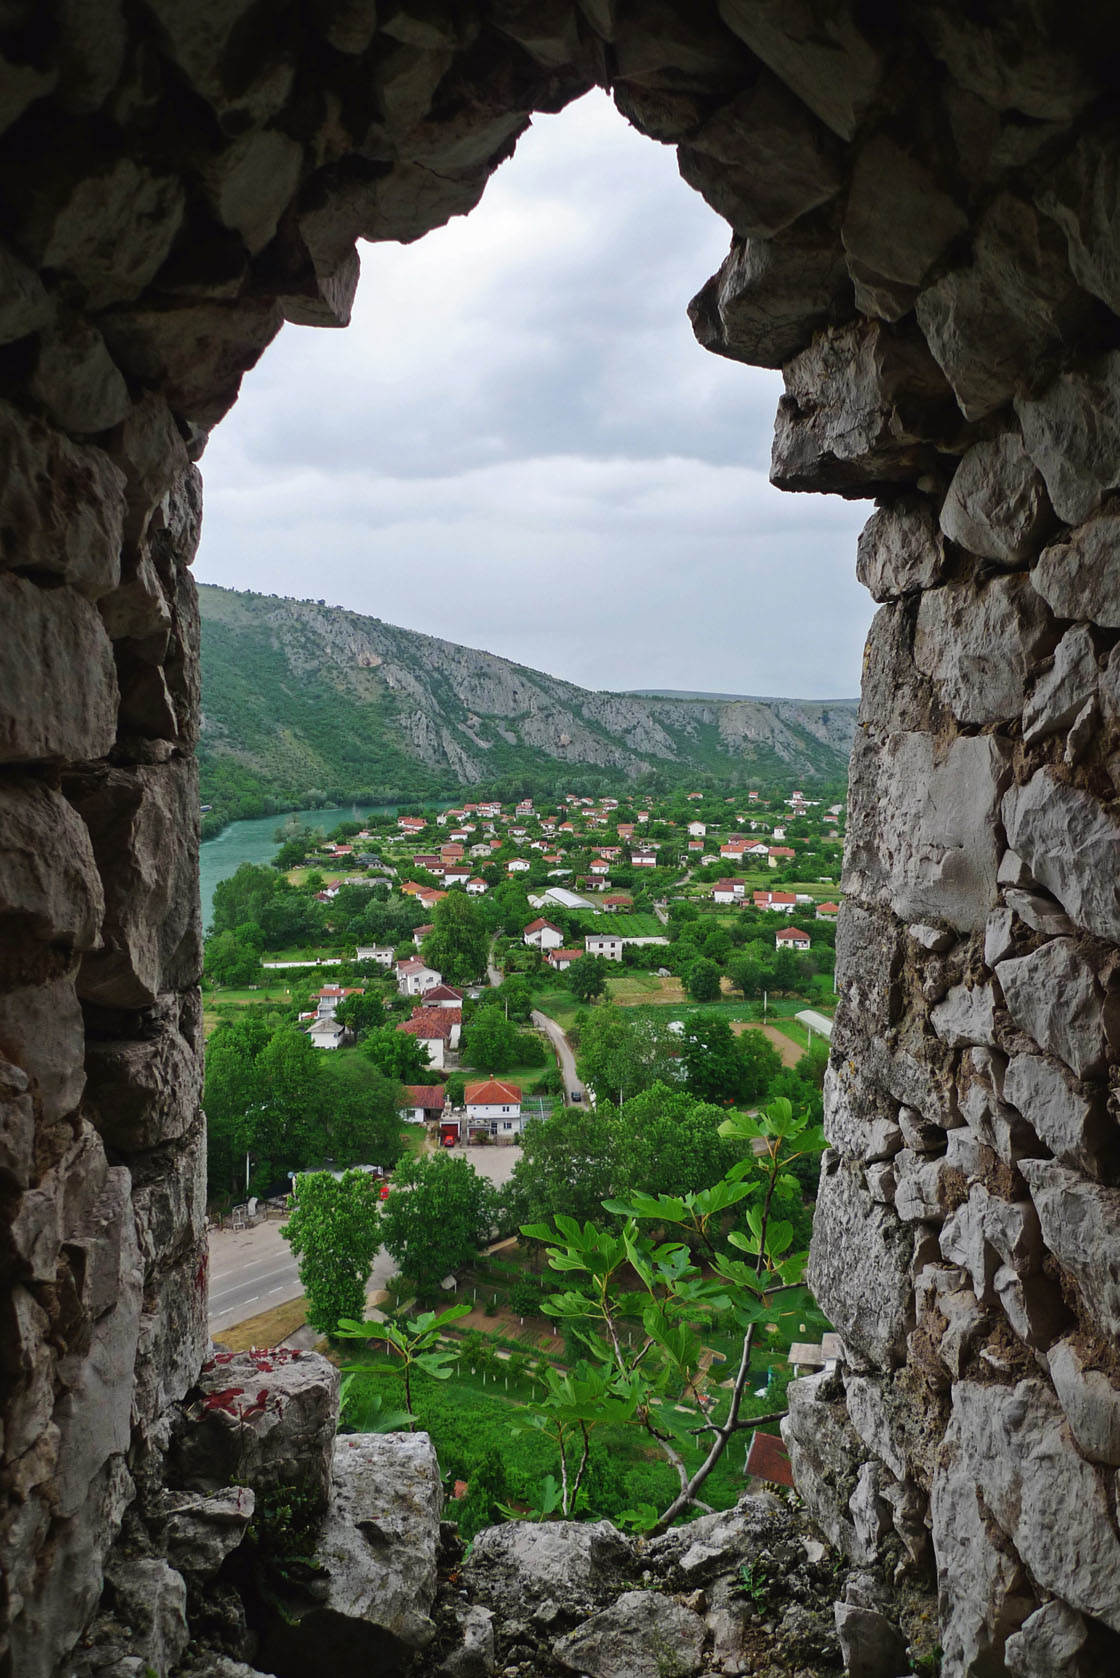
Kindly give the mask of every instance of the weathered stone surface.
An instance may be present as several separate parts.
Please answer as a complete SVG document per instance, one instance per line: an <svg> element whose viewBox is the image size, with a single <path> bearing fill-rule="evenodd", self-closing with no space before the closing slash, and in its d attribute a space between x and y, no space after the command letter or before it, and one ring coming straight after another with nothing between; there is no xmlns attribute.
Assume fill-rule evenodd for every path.
<svg viewBox="0 0 1120 1678"><path fill-rule="evenodd" d="M73 320L60 325L44 337L30 384L31 392L62 428L78 434L102 432L124 420L131 402L123 375L110 353L100 332L83 321Z"/></svg>
<svg viewBox="0 0 1120 1678"><path fill-rule="evenodd" d="M1053 939L1029 955L999 963L996 972L1007 1006L1015 1022L1043 1049L1061 1058L1079 1077L1092 1076L1104 1069L1110 1044L1120 1035L1120 1004L1108 1003L1092 968L1071 939Z"/></svg>
<svg viewBox="0 0 1120 1678"><path fill-rule="evenodd" d="M138 1008L153 1006L162 992L195 984L201 964L200 915L195 860L198 828L197 783L193 764L174 761L165 765L120 769L73 778L66 791L89 828L105 888L104 949L85 958L78 983L84 1000L107 1006Z"/></svg>
<svg viewBox="0 0 1120 1678"><path fill-rule="evenodd" d="M913 630L916 602L912 599L891 600L874 615L864 648L863 673L858 721L861 728L882 729L889 733L906 732L931 733L942 706L933 683L915 668L912 651Z"/></svg>
<svg viewBox="0 0 1120 1678"><path fill-rule="evenodd" d="M1032 583L1058 617L1085 621L1109 628L1120 628L1120 515L1103 514L1069 533L1067 540L1045 549L1032 572Z"/></svg>
<svg viewBox="0 0 1120 1678"><path fill-rule="evenodd" d="M779 367L807 346L814 331L842 311L848 289L846 272L830 224L809 219L771 240L750 237L733 241L732 250L720 269L688 306L696 338L708 350L753 365Z"/></svg>
<svg viewBox="0 0 1120 1678"><path fill-rule="evenodd" d="M785 1514L781 1502L769 1493L755 1493L744 1497L731 1509L703 1516L652 1541L647 1552L653 1565L680 1575L691 1585L702 1585L727 1566L727 1558L732 1555L748 1560L774 1542L781 1532Z"/></svg>
<svg viewBox="0 0 1120 1678"><path fill-rule="evenodd" d="M83 170L78 159L74 171L49 176L33 199L20 234L21 243L40 266L71 275L84 290L88 306L95 310L136 297L154 277L166 258L183 218L184 190L175 175L158 173L131 157L121 156L99 168Z"/></svg>
<svg viewBox="0 0 1120 1678"><path fill-rule="evenodd" d="M1120 313L1120 241L1116 232L1120 221L1120 176L1118 172L1114 133L1106 129L1083 133L1045 177L1036 198L1041 208L1057 222L1067 237L1070 266L1080 285Z"/></svg>
<svg viewBox="0 0 1120 1678"><path fill-rule="evenodd" d="M860 534L857 549L857 576L878 602L933 587L942 579L945 562L944 550L932 506L925 498L903 497L878 508Z"/></svg>
<svg viewBox="0 0 1120 1678"><path fill-rule="evenodd" d="M1066 732L1086 706L1094 701L1098 683L1098 670L1092 638L1086 626L1077 626L1067 632L1056 649L1051 669L1038 681L1024 712L1023 723L1024 739L1030 743L1051 734Z"/></svg>
<svg viewBox="0 0 1120 1678"><path fill-rule="evenodd" d="M1106 493L1120 481L1120 352L1113 351L1079 369L1060 373L1038 397L1017 399L1016 408L1026 447L1044 480L1055 512L1065 522L1076 526L1096 514Z"/></svg>
<svg viewBox="0 0 1120 1678"><path fill-rule="evenodd" d="M1120 942L1120 824L1098 800L1079 788L1064 783L1050 767L1039 770L1025 785L1012 788L1003 801L1003 818L1009 842L1023 858L1037 881L1053 895L1078 925L1112 942Z"/></svg>
<svg viewBox="0 0 1120 1678"><path fill-rule="evenodd" d="M186 1614L186 1586L182 1576L160 1558L124 1555L112 1558L106 1570L106 1580L111 1590L114 1613L128 1628L130 1657L143 1665L140 1669L163 1677L175 1667L190 1638Z"/></svg>
<svg viewBox="0 0 1120 1678"><path fill-rule="evenodd" d="M951 987L944 999L931 1010L930 1019L936 1035L953 1048L968 1044L993 1044L995 1036L994 996L990 985L970 986L960 985Z"/></svg>
<svg viewBox="0 0 1120 1678"><path fill-rule="evenodd" d="M838 1601L835 1606L836 1626L848 1678L897 1678L897 1674L905 1670L907 1655L906 1643L897 1628L878 1611Z"/></svg>
<svg viewBox="0 0 1120 1678"><path fill-rule="evenodd" d="M374 1670L395 1670L407 1652L425 1648L436 1634L430 1614L435 1595L440 1516L443 1500L439 1466L429 1436L420 1434L342 1436L334 1443L329 1506L312 1555L321 1571L325 1587L321 1601L294 1615L288 1625L275 1625L263 1658L267 1666L280 1654L283 1671L300 1670L300 1662L336 1664L341 1671L356 1669L357 1663L372 1662Z"/></svg>
<svg viewBox="0 0 1120 1678"><path fill-rule="evenodd" d="M1092 1678L1097 1667L1096 1655L1089 1647L1089 1630L1082 1616L1058 1601L1052 1600L1031 1614L1007 1641L1003 1652L1010 1678Z"/></svg>
<svg viewBox="0 0 1120 1678"><path fill-rule="evenodd" d="M940 188L929 166L882 131L874 136L858 151L844 215L842 235L854 277L864 273L917 289L934 262L967 225L967 217L951 195Z"/></svg>
<svg viewBox="0 0 1120 1678"><path fill-rule="evenodd" d="M788 1413L782 1424L782 1436L789 1452L795 1483L811 1515L830 1544L845 1554L853 1554L856 1539L849 1506L866 1453L851 1425L843 1399L843 1388L833 1372L823 1370L820 1374L791 1381L788 1390Z"/></svg>
<svg viewBox="0 0 1120 1678"><path fill-rule="evenodd" d="M834 196L842 185L833 140L776 79L763 72L755 85L716 111L677 151L681 177L700 194L730 223L736 235L770 237Z"/></svg>
<svg viewBox="0 0 1120 1678"><path fill-rule="evenodd" d="M1047 1359L1051 1377L1078 1447L1089 1459L1113 1466L1120 1466L1120 1390L1102 1369L1089 1367L1087 1358L1073 1336L1058 1341L1050 1348Z"/></svg>
<svg viewBox="0 0 1120 1678"><path fill-rule="evenodd" d="M80 951L91 947L97 939L104 909L104 899L87 829L63 797L35 780L12 779L0 785L0 918L16 936Z"/></svg>
<svg viewBox="0 0 1120 1678"><path fill-rule="evenodd" d="M565 1668L597 1678L690 1678L700 1670L706 1629L700 1615L665 1597L638 1590L621 1594L611 1606L590 1617L584 1624L552 1646L555 1657Z"/></svg>
<svg viewBox="0 0 1120 1678"><path fill-rule="evenodd" d="M919 603L914 642L914 658L917 668L937 683L958 721L980 725L1018 717L1024 706L1028 683L1037 663L1052 649L1056 636L1047 610L1025 576L996 577L983 586L951 584L924 592Z"/></svg>
<svg viewBox="0 0 1120 1678"><path fill-rule="evenodd" d="M1049 896L1041 892L1005 886L1003 894L1005 903L1014 916L1031 929L1048 937L1073 936L1076 930L1071 920ZM988 961L987 965L994 966L996 961Z"/></svg>
<svg viewBox="0 0 1120 1678"><path fill-rule="evenodd" d="M1115 1337L1120 1331L1120 1190L1104 1187L1053 1161L1024 1160L1020 1166L1040 1218L1044 1240L1060 1266L1074 1278L1088 1314L1106 1336Z"/></svg>
<svg viewBox="0 0 1120 1678"><path fill-rule="evenodd" d="M171 1494L166 1523L166 1541L171 1564L180 1572L201 1581L214 1577L228 1555L242 1542L255 1509L255 1495L250 1487L233 1485L210 1496Z"/></svg>
<svg viewBox="0 0 1120 1678"><path fill-rule="evenodd" d="M1076 1453L1058 1403L1042 1381L1035 1379L1020 1382L1014 1389L963 1382L953 1389L953 1411L934 1488L934 1543L945 1537L946 1492L952 1488L958 1498L981 1497L992 1522L1016 1550L1038 1584L1081 1611L1096 1616L1115 1631L1120 1625L1120 1544L1110 1521L1105 1493L1093 1469ZM945 1590L956 1586L964 1605L973 1595L974 1585L954 1570L945 1576ZM963 1484L952 1487L958 1475Z"/></svg>
<svg viewBox="0 0 1120 1678"><path fill-rule="evenodd" d="M514 1522L485 1529L477 1536L467 1568L473 1594L491 1607L500 1610L511 1598L528 1602L548 1598L583 1604L593 1600L599 1582L625 1568L632 1558L629 1544L609 1521L584 1524Z"/></svg>
<svg viewBox="0 0 1120 1678"><path fill-rule="evenodd" d="M952 480L940 513L940 530L949 539L977 556L1012 567L1030 558L1053 521L1045 486L1017 432L1007 432L994 439L975 444L963 457Z"/></svg>
<svg viewBox="0 0 1120 1678"><path fill-rule="evenodd" d="M909 733L883 739L857 738L854 750L844 888L846 895L886 904L902 919L920 921L929 916L963 932L981 928L996 899L996 873L1000 852L994 833L996 814L1009 774L1003 746L991 737L959 738L940 754L930 735Z"/></svg>
<svg viewBox="0 0 1120 1678"><path fill-rule="evenodd" d="M0 618L6 626L0 641L0 761L23 762L38 760L80 761L105 756L115 738L118 691L111 646L97 612L87 599L67 588L41 589L20 577L0 574ZM29 705L28 678L34 671L38 702Z"/></svg>
<svg viewBox="0 0 1120 1678"><path fill-rule="evenodd" d="M1092 1171L1097 1169L1101 1153L1109 1138L1110 1130L1097 1099L1088 1096L1078 1087L1059 1063L1041 1056L1018 1054L1011 1057L1003 1078L1003 1097L1025 1117L1040 1140L1062 1162Z"/></svg>
<svg viewBox="0 0 1120 1678"><path fill-rule="evenodd" d="M211 162L203 177L208 199L222 224L240 233L249 252L256 254L275 235L278 219L293 197L303 165L303 150L294 140L274 129L260 129L243 134Z"/></svg>
<svg viewBox="0 0 1120 1678"><path fill-rule="evenodd" d="M178 997L167 997L142 1025L143 1036L121 1039L91 1037L87 1045L85 1111L110 1146L128 1152L154 1147L183 1136L195 1121L201 1098L201 1071L196 1040L183 1032Z"/></svg>
<svg viewBox="0 0 1120 1678"><path fill-rule="evenodd" d="M89 599L96 600L114 587L119 577L124 508L124 477L102 449L75 444L61 433L5 403L0 403L0 567L60 578Z"/></svg>
<svg viewBox="0 0 1120 1678"><path fill-rule="evenodd" d="M1070 275L1064 241L1052 224L1026 200L1004 192L988 208L973 238L971 265L950 270L918 295L916 318L932 353L953 388L962 411L969 420L983 419L1020 391L1034 390L1047 369L1056 366L1064 344L1076 337L1086 323L1088 300ZM1048 485L1054 506L1064 518L1045 467L1028 437L1027 446Z"/></svg>
<svg viewBox="0 0 1120 1678"><path fill-rule="evenodd" d="M457 1616L461 1637L460 1642L438 1668L439 1678L489 1678L496 1668L494 1622L494 1616L490 1610L477 1605L463 1607Z"/></svg>
<svg viewBox="0 0 1120 1678"><path fill-rule="evenodd" d="M849 1346L882 1368L902 1361L910 1318L909 1269L913 1247L911 1235L882 1206L872 1203L858 1165L840 1162L833 1171L822 1171L809 1267L809 1284L825 1312Z"/></svg>
<svg viewBox="0 0 1120 1678"><path fill-rule="evenodd" d="M923 468L929 444L949 418L953 405L947 384L922 343L914 335L876 323L863 321L824 333L785 369L786 392L779 404L771 461L770 480L782 489L869 494L892 482L910 482Z"/></svg>
<svg viewBox="0 0 1120 1678"><path fill-rule="evenodd" d="M843 138L850 139L874 96L885 66L882 53L858 28L852 19L812 0L796 0L792 5L779 0L719 0L719 12L725 23L781 78L818 117Z"/></svg>
<svg viewBox="0 0 1120 1678"><path fill-rule="evenodd" d="M41 1104L45 1120L50 1124L75 1110L84 1089L84 1035L81 1011L72 973L50 982L22 987L0 994L0 1051L29 1077L31 1096Z"/></svg>
<svg viewBox="0 0 1120 1678"><path fill-rule="evenodd" d="M317 1507L325 1507L332 1482L332 1462L340 1380L338 1370L321 1355L276 1349L238 1354L220 1353L203 1365L195 1394L188 1401L173 1447L174 1476L185 1489L213 1493L228 1485L235 1476L259 1495L276 1488L296 1488Z"/></svg>
<svg viewBox="0 0 1120 1678"><path fill-rule="evenodd" d="M150 307L111 311L102 317L103 331L113 355L124 371L146 382L158 382L173 410L200 424L212 424L222 417L236 398L242 376L256 362L283 322L278 305L241 299L232 303L202 302L173 309Z"/></svg>

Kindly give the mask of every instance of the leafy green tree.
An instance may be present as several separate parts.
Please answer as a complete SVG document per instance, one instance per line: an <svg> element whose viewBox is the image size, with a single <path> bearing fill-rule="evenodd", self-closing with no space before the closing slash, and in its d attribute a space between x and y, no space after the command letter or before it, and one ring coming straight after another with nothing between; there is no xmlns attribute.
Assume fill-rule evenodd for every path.
<svg viewBox="0 0 1120 1678"><path fill-rule="evenodd" d="M387 1078L399 1084L420 1083L431 1077L431 1067L428 1051L415 1036L398 1030L393 1024L368 1030L360 1046L360 1052Z"/></svg>
<svg viewBox="0 0 1120 1678"><path fill-rule="evenodd" d="M566 972L568 985L579 1000L587 1005L606 992L610 966L603 956L585 954L572 963Z"/></svg>
<svg viewBox="0 0 1120 1678"><path fill-rule="evenodd" d="M659 1084L626 1102L617 1117L619 1167L614 1195L623 1194L633 1190L674 1195L711 1187L742 1157L743 1149L720 1133L727 1109L701 1100L679 1088L671 1089Z"/></svg>
<svg viewBox="0 0 1120 1678"><path fill-rule="evenodd" d="M320 1144L324 1089L322 1051L316 1049L305 1034L292 1026L284 1026L274 1033L257 1060L262 1100L254 1130L252 1147L258 1158L258 1182L266 1184L311 1161Z"/></svg>
<svg viewBox="0 0 1120 1678"><path fill-rule="evenodd" d="M452 984L475 981L486 973L489 938L485 918L478 903L463 891L453 891L436 904L433 916L433 930L425 939L423 945L424 958Z"/></svg>
<svg viewBox="0 0 1120 1678"><path fill-rule="evenodd" d="M685 986L689 994L695 1001L703 1003L719 1000L721 992L721 970L716 961L703 957L693 962L687 969L684 975Z"/></svg>
<svg viewBox="0 0 1120 1678"><path fill-rule="evenodd" d="M416 1419L412 1412L412 1372L418 1368L435 1380L448 1380L461 1355L460 1348L442 1348L439 1341L450 1324L468 1314L471 1306L461 1302L439 1313L425 1312L414 1318L397 1321L366 1321L344 1319L339 1322L338 1339L378 1340L400 1361L403 1378L407 1417L411 1431L415 1431ZM365 1371L361 1365L346 1367L347 1376L360 1378Z"/></svg>
<svg viewBox="0 0 1120 1678"><path fill-rule="evenodd" d="M344 998L338 1005L335 1012L335 1018L354 1033L359 1040L371 1030L383 1027L387 1021L382 997L377 992L368 992L363 995L355 995Z"/></svg>
<svg viewBox="0 0 1120 1678"><path fill-rule="evenodd" d="M787 992L796 992L804 981L801 959L794 950L782 949L776 952L774 964L774 982L777 989Z"/></svg>
<svg viewBox="0 0 1120 1678"><path fill-rule="evenodd" d="M205 977L210 983L221 986L247 986L261 977L260 952L250 943L241 939L232 931L223 931L210 938L205 945L204 962Z"/></svg>
<svg viewBox="0 0 1120 1678"><path fill-rule="evenodd" d="M517 1064L518 1052L521 1036L515 1024L506 1018L499 1007L487 1004L476 1013L463 1033L463 1054L466 1061L478 1070L488 1072L502 1072Z"/></svg>
<svg viewBox="0 0 1120 1678"><path fill-rule="evenodd" d="M743 1102L753 1102L761 1099L769 1093L782 1068L781 1058L773 1045L759 1029L747 1029L734 1038L741 1069L738 1097Z"/></svg>
<svg viewBox="0 0 1120 1678"><path fill-rule="evenodd" d="M577 1065L580 1077L593 1087L600 1099L613 1101L618 1105L660 1080L667 1081L671 1064L668 1036L653 1018L638 1011L608 1004L592 1012L581 1032Z"/></svg>
<svg viewBox="0 0 1120 1678"><path fill-rule="evenodd" d="M400 1083L385 1076L361 1055L332 1053L323 1055L323 1155L339 1166L374 1164L387 1168L395 1165L404 1150L400 1114L404 1098Z"/></svg>
<svg viewBox="0 0 1120 1678"><path fill-rule="evenodd" d="M718 1014L700 1012L690 1017L681 1040L681 1052L690 1094L704 1101L717 1102L732 1102L739 1099L742 1086L743 1064L737 1052L735 1039L728 1022Z"/></svg>
<svg viewBox="0 0 1120 1678"><path fill-rule="evenodd" d="M734 987L746 998L752 998L761 995L764 968L755 958L745 952L734 956L728 962L728 973Z"/></svg>
<svg viewBox="0 0 1120 1678"><path fill-rule="evenodd" d="M281 1229L299 1263L299 1275L308 1303L308 1321L320 1332L334 1336L341 1319L361 1318L364 1310L367 1281L380 1241L380 1224L375 1185L368 1173L345 1171L339 1180L324 1172L299 1175L294 1183L292 1212Z"/></svg>
<svg viewBox="0 0 1120 1678"><path fill-rule="evenodd" d="M619 1159L620 1141L618 1126L609 1112L588 1107L560 1108L547 1117L526 1127L512 1177L503 1191L513 1222L536 1221L562 1211L578 1219L606 1222L601 1203L621 1186Z"/></svg>
<svg viewBox="0 0 1120 1678"><path fill-rule="evenodd" d="M404 1276L424 1294L435 1290L444 1276L475 1257L490 1231L495 1203L491 1186L466 1159L441 1153L410 1159L396 1174L392 1191L382 1206L382 1240Z"/></svg>

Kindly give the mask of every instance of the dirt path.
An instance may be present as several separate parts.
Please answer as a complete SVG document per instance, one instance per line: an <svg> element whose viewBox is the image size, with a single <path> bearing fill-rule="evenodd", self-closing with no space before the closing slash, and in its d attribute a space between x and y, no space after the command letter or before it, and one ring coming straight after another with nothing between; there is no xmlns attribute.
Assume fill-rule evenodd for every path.
<svg viewBox="0 0 1120 1678"><path fill-rule="evenodd" d="M733 1022L731 1029L737 1035L748 1030L760 1031L770 1042L778 1052L784 1067L792 1067L802 1058L804 1050L776 1027L753 1022Z"/></svg>

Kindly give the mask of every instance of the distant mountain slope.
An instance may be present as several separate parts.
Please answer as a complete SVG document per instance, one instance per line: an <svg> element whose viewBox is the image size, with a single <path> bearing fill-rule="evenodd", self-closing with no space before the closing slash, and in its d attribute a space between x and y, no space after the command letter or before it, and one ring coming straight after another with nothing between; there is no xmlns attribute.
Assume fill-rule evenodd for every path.
<svg viewBox="0 0 1120 1678"><path fill-rule="evenodd" d="M291 806L322 795L419 798L517 777L560 785L568 765L615 779L656 775L673 783L697 774L741 784L748 779L835 779L845 774L855 723L855 703L656 697L590 691L491 655L338 608L201 585L203 724L200 750L204 800L224 815L244 814L268 799Z"/></svg>

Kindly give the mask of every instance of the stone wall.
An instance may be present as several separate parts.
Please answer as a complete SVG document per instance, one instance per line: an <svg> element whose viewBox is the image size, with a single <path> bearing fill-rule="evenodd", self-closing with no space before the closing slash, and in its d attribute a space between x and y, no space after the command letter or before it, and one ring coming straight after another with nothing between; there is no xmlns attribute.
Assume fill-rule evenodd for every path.
<svg viewBox="0 0 1120 1678"><path fill-rule="evenodd" d="M941 0L323 0L312 7L274 0L8 0L0 9L0 574L4 632L0 639L0 1177L7 1320L2 1334L4 1634L20 1678L60 1672L101 1591L103 1560L126 1513L132 1545L153 1544L169 1408L195 1381L206 1340L201 1121L198 1112L197 623L189 572L202 506L195 460L280 322L344 326L358 276L357 240L411 240L473 205L531 117L602 83L638 129L677 148L681 174L732 226L729 258L691 305L698 339L718 354L785 369L772 472L779 486L876 499L857 563L881 607L868 642L840 944L845 1006L837 1026L813 1280L848 1349L841 1370L798 1389L790 1429L802 1492L834 1539L859 1558L938 1579L948 1673L1092 1673L1118 1649L1120 1578L1114 1480L1120 1461L1120 1177L1116 1116L1120 736L1120 155L1115 118L1120 22L1113 7L1026 0L963 8Z"/></svg>

